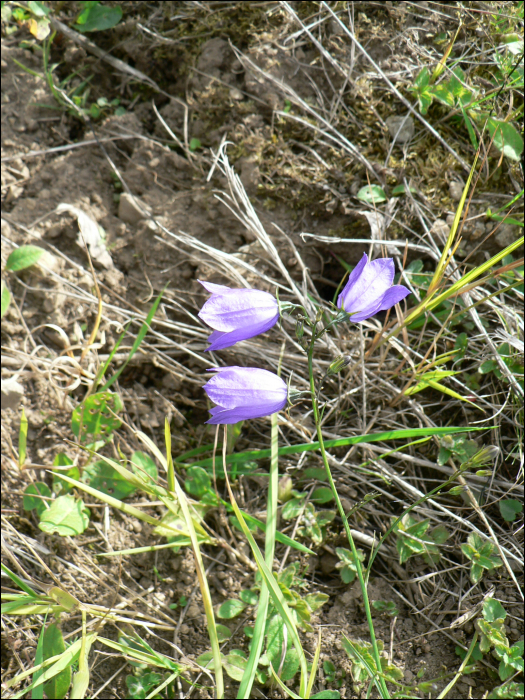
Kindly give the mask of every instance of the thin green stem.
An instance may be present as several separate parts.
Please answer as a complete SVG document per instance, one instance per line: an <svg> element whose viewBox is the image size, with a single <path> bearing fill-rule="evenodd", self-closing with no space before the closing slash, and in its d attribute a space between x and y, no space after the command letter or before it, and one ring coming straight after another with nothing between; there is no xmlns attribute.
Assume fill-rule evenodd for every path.
<svg viewBox="0 0 525 700"><path fill-rule="evenodd" d="M390 697L384 679L381 674L381 661L373 624L367 589L357 551L345 513L332 476L323 440L320 415L316 395L316 391L313 367L313 354L316 335L314 331L308 353L308 362L310 385L311 398L319 445L328 481L338 508L352 552L363 597L363 601L371 640L374 658L378 674L378 681L383 699Z"/></svg>
<svg viewBox="0 0 525 700"><path fill-rule="evenodd" d="M277 521L278 475L278 437L277 414L272 414L271 419L272 428L271 433L271 451L270 472L267 507L267 517L265 537L265 563L272 572L275 547L275 540ZM268 586L263 578L257 611L252 644L247 665L238 690L237 698L249 698L264 640L269 599L269 591Z"/></svg>

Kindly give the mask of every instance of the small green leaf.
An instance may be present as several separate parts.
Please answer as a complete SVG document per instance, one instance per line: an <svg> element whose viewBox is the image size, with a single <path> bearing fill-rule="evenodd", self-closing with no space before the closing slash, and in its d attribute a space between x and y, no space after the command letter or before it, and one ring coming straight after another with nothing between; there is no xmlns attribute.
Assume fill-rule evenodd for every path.
<svg viewBox="0 0 525 700"><path fill-rule="evenodd" d="M189 143L189 150L193 152L200 148L201 148L201 141L197 138L192 138Z"/></svg>
<svg viewBox="0 0 525 700"><path fill-rule="evenodd" d="M229 653L223 663L224 668L229 677L236 681L241 681L247 665L247 660L241 650L234 650Z"/></svg>
<svg viewBox="0 0 525 700"><path fill-rule="evenodd" d="M150 477L153 482L156 482L158 476L158 472L155 463L149 455L139 451L137 451L132 454L131 463L132 469L135 474L143 479L146 478L145 474Z"/></svg>
<svg viewBox="0 0 525 700"><path fill-rule="evenodd" d="M489 598L484 602L482 607L484 619L488 622L494 622L499 619L505 619L507 615L506 611L499 601L492 598Z"/></svg>
<svg viewBox="0 0 525 700"><path fill-rule="evenodd" d="M81 32L87 32L100 31L110 29L117 25L122 18L122 8L118 6L114 7L109 7L98 3L93 2L91 3L86 3L83 12L78 16L75 28Z"/></svg>
<svg viewBox="0 0 525 700"><path fill-rule="evenodd" d="M44 632L43 651L44 660L65 653L65 645L60 627L55 623L51 623ZM44 684L43 689L48 698L54 698L60 700L66 696L71 682L71 666L69 665Z"/></svg>
<svg viewBox="0 0 525 700"><path fill-rule="evenodd" d="M50 534L56 533L62 536L72 536L80 534L86 529L89 523L89 518L90 512L81 499L77 500L72 496L67 495L56 498L51 505L49 509L42 513L39 527L41 530Z"/></svg>
<svg viewBox="0 0 525 700"><path fill-rule="evenodd" d="M494 145L508 158L515 161L519 161L523 150L523 141L519 133L511 123L498 120L493 117L489 117L487 125L491 138L494 134Z"/></svg>
<svg viewBox="0 0 525 700"><path fill-rule="evenodd" d="M24 489L23 504L24 510L29 511L35 509L39 517L48 507L47 503L51 504L51 500L46 501L38 497L41 496L51 499L52 494L48 486L42 482L35 482L30 484Z"/></svg>
<svg viewBox="0 0 525 700"><path fill-rule="evenodd" d="M499 502L500 513L504 519L508 522L512 522L516 519L517 515L523 511L523 507L522 503L514 499L506 499Z"/></svg>
<svg viewBox="0 0 525 700"><path fill-rule="evenodd" d="M321 487L314 489L311 496L311 500L317 503L322 504L329 502L333 500L333 495L332 490L328 487Z"/></svg>
<svg viewBox="0 0 525 700"><path fill-rule="evenodd" d="M366 185L359 190L357 194L357 198L362 201L373 204L377 204L386 201L387 197L384 191L380 186L376 185Z"/></svg>
<svg viewBox="0 0 525 700"><path fill-rule="evenodd" d="M85 399L83 403L75 408L72 414L71 425L72 431L78 438L82 429L81 441L87 440L89 436L108 439L111 437L112 432L120 427L122 423L119 419L114 417L113 413L117 413L122 410L122 403L118 394L107 391L103 391L92 395Z"/></svg>
<svg viewBox="0 0 525 700"><path fill-rule="evenodd" d="M219 643L221 643L229 639L230 638L232 633L230 629L224 625L220 624L216 624L216 627L217 635Z"/></svg>
<svg viewBox="0 0 525 700"><path fill-rule="evenodd" d="M72 466L73 462L65 453L58 453L55 457L53 463L53 492L57 494L63 495L71 491L73 487L70 483L60 478L63 475L78 480L80 479L80 471L77 466ZM57 467L66 467L71 465L71 469L57 469Z"/></svg>
<svg viewBox="0 0 525 700"><path fill-rule="evenodd" d="M6 270L17 271L30 267L38 262L38 261L44 253L44 249L30 245L22 246L11 252L6 263Z"/></svg>
<svg viewBox="0 0 525 700"><path fill-rule="evenodd" d="M10 291L2 279L1 288L1 318L3 318L6 313L10 303L11 297Z"/></svg>
<svg viewBox="0 0 525 700"><path fill-rule="evenodd" d="M402 184L397 186L392 189L392 195L395 196L406 194L406 190L405 185ZM413 187L409 186L409 191L413 193L417 193L417 189Z"/></svg>
<svg viewBox="0 0 525 700"><path fill-rule="evenodd" d="M99 460L89 464L84 469L82 474L81 481L98 490L119 500L126 498L133 494L136 490L135 486L127 482L121 474L103 460Z"/></svg>
<svg viewBox="0 0 525 700"><path fill-rule="evenodd" d="M225 601L219 608L217 612L217 617L224 619L232 619L241 614L246 607L246 604L242 601L238 599L230 599L232 600Z"/></svg>
<svg viewBox="0 0 525 700"><path fill-rule="evenodd" d="M21 467L25 464L27 453L27 443L28 421L25 415L24 407L22 408L20 425L19 434L19 467Z"/></svg>
<svg viewBox="0 0 525 700"><path fill-rule="evenodd" d="M255 591L249 590L242 590L239 594L240 599L248 605L256 605L259 599L258 595Z"/></svg>

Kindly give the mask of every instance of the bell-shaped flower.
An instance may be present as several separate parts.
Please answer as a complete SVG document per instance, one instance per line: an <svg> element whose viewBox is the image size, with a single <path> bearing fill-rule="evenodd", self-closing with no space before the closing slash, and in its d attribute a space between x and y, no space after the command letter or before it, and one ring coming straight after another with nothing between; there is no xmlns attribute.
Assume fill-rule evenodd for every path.
<svg viewBox="0 0 525 700"><path fill-rule="evenodd" d="M205 384L204 389L210 399L217 405L210 410L211 417L206 423L213 424L231 424L244 420L268 416L283 409L287 405L288 389L284 381L274 373L262 369L233 366L208 370L218 372Z"/></svg>
<svg viewBox="0 0 525 700"><path fill-rule="evenodd" d="M389 309L410 294L410 290L402 285L393 285L395 270L394 261L390 258L377 259L369 262L365 252L361 260L350 274L347 283L338 298L337 304L339 308L352 315L350 321L359 322L367 319L382 311Z"/></svg>
<svg viewBox="0 0 525 700"><path fill-rule="evenodd" d="M209 351L220 350L231 346L240 341L253 337L270 329L279 320L279 307L276 299L270 293L253 289L231 289L225 286L198 280L212 295L205 303L198 315L213 331L208 340L212 344L206 349Z"/></svg>

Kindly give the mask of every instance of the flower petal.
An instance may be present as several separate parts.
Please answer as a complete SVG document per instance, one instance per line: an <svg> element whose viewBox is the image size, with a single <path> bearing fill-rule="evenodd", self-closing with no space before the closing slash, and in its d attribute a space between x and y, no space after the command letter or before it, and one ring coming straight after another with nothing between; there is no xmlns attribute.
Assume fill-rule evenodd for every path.
<svg viewBox="0 0 525 700"><path fill-rule="evenodd" d="M271 320L273 325L278 320L279 312L277 301L271 294L259 290L245 289L236 289L212 295L204 305L198 315L208 325L212 328L224 332L228 332L243 328L247 328L248 334L244 337L251 337L257 333L249 333L248 329L256 324L265 323Z"/></svg>
<svg viewBox="0 0 525 700"><path fill-rule="evenodd" d="M205 289L211 293L221 293L225 291L231 291L229 287L222 285L220 285L206 281L197 280Z"/></svg>
<svg viewBox="0 0 525 700"><path fill-rule="evenodd" d="M211 345L205 351L214 351L223 349L232 346L238 342L245 340L260 334L270 329L276 323L273 318L264 323L256 324L250 327L244 327L227 333L219 331L215 331L209 336L208 341Z"/></svg>
<svg viewBox="0 0 525 700"><path fill-rule="evenodd" d="M382 300L380 307L378 311L386 310L390 308L401 301L411 293L410 290L402 285L395 285L388 289Z"/></svg>
<svg viewBox="0 0 525 700"><path fill-rule="evenodd" d="M338 308L342 308L342 304L344 297L348 290L352 288L357 281L368 262L368 257L366 253L364 253L361 259L354 269L350 272L349 277L345 286L343 290L340 294L338 298L337 304Z"/></svg>
<svg viewBox="0 0 525 700"><path fill-rule="evenodd" d="M271 372L257 368L235 367L221 368L220 372L206 383L204 388L210 399L220 406L229 409L244 406L259 407L263 409L267 406L282 402L285 406L287 397L287 387L283 380Z"/></svg>
<svg viewBox="0 0 525 700"><path fill-rule="evenodd" d="M395 273L394 261L388 257L384 259L377 259L362 266L363 259L356 268L361 267L361 274L356 278L349 280L342 293L342 306L347 313L368 313L372 315L378 311L378 304L392 284Z"/></svg>

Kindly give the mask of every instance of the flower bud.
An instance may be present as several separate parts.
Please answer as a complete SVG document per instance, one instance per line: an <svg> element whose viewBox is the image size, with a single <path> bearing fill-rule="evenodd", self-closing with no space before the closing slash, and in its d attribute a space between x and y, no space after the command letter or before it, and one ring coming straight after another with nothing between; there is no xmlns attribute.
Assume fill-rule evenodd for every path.
<svg viewBox="0 0 525 700"><path fill-rule="evenodd" d="M297 320L295 330L296 338L300 341L304 334L304 323L305 322Z"/></svg>
<svg viewBox="0 0 525 700"><path fill-rule="evenodd" d="M336 375L345 367L349 365L351 361L351 357L348 355L342 355L333 360L329 367L327 371L326 376Z"/></svg>
<svg viewBox="0 0 525 700"><path fill-rule="evenodd" d="M286 474L279 480L278 489L278 500L283 503L289 501L292 497L292 493L293 483L291 477Z"/></svg>

